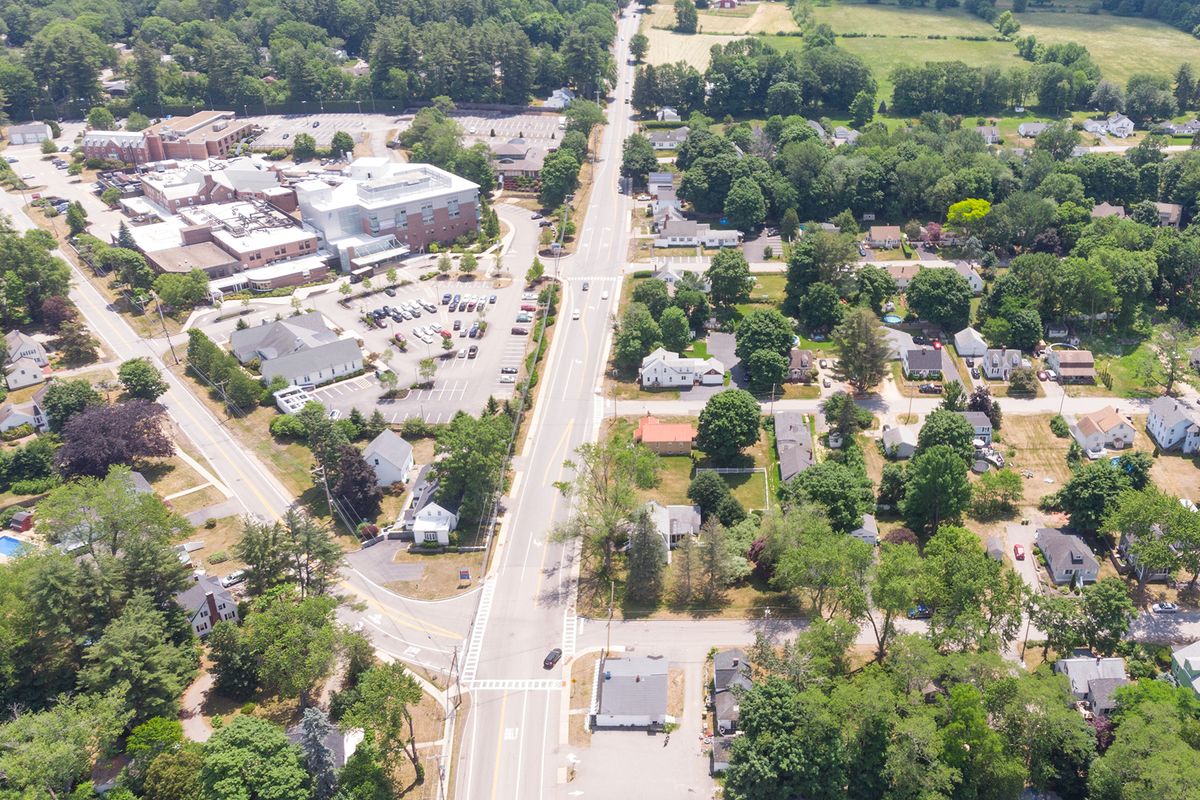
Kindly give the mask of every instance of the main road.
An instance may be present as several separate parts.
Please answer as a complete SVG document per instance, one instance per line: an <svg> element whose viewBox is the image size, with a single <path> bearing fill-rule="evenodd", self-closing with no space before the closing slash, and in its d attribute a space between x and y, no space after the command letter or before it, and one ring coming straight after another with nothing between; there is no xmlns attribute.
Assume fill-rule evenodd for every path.
<svg viewBox="0 0 1200 800"><path fill-rule="evenodd" d="M562 647L566 662L575 651L577 621L574 606L577 547L553 540L553 528L567 517L569 503L555 487L555 482L573 477L563 464L581 443L595 439L604 408L600 388L627 247L631 202L617 191L623 142L632 130L629 105L632 69L627 63L629 38L637 31L636 18L627 10L620 19L614 53L619 72L594 165L591 191L576 253L556 266L563 288L559 317L528 435L514 464L513 502L505 516L469 638L462 673L463 688L471 691L472 701L459 752L455 794L471 800L538 800L563 794L556 775L566 765L559 747L563 665L544 671L541 660L552 647ZM580 310L580 320L571 320L573 310Z"/></svg>

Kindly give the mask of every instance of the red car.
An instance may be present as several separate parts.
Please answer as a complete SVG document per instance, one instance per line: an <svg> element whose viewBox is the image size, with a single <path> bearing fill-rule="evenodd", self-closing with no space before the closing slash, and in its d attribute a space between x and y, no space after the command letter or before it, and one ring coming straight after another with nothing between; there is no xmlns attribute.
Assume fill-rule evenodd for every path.
<svg viewBox="0 0 1200 800"><path fill-rule="evenodd" d="M1014 544L1013 549L1014 555L1017 560L1025 560L1025 550L1021 544Z"/></svg>
<svg viewBox="0 0 1200 800"><path fill-rule="evenodd" d="M933 340L932 345L935 350L939 350L942 349L942 343L938 340Z"/></svg>
<svg viewBox="0 0 1200 800"><path fill-rule="evenodd" d="M447 339L452 337L452 333L449 330L441 329L440 334L443 338L447 338Z"/></svg>
<svg viewBox="0 0 1200 800"><path fill-rule="evenodd" d="M537 310L537 306L529 303L525 303L520 306L520 310L528 312L533 312Z"/></svg>

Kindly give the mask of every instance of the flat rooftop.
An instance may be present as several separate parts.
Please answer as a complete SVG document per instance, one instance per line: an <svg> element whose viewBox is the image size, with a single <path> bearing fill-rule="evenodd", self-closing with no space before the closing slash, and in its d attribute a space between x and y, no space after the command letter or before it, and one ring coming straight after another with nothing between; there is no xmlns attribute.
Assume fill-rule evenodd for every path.
<svg viewBox="0 0 1200 800"><path fill-rule="evenodd" d="M198 268L204 270L234 266L240 264L238 260L212 242L202 242L196 244L158 250L152 253L151 260L161 271L175 273L186 273Z"/></svg>

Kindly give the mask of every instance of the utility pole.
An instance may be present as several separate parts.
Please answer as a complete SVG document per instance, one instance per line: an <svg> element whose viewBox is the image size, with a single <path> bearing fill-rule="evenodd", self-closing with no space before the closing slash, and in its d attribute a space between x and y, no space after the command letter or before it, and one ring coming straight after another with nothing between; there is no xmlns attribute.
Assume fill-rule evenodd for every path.
<svg viewBox="0 0 1200 800"><path fill-rule="evenodd" d="M155 298L156 306L162 327L173 357L175 365L180 365L180 360L174 348L168 329L165 324L165 319L161 308L162 304L161 300L155 293L151 292L151 295Z"/></svg>
<svg viewBox="0 0 1200 800"><path fill-rule="evenodd" d="M312 468L312 472L315 478L319 477L327 502L327 506L330 510L331 514L336 514L348 531L353 533L357 530L350 522L343 511L340 504L335 503L328 486L326 471L323 465L317 464Z"/></svg>

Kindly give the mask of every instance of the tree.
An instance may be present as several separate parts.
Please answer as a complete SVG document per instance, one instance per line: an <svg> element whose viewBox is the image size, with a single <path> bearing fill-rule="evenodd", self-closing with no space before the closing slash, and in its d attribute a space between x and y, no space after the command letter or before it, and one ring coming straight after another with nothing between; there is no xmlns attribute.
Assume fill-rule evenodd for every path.
<svg viewBox="0 0 1200 800"><path fill-rule="evenodd" d="M653 318L658 319L666 308L671 304L670 290L665 282L658 279L650 278L637 283L634 287L632 294L632 302L644 304Z"/></svg>
<svg viewBox="0 0 1200 800"><path fill-rule="evenodd" d="M199 779L202 800L252 800L269 797L278 800L310 800L308 777L303 768L298 748L290 742L281 727L261 718L239 713L231 723L216 730L204 747Z"/></svg>
<svg viewBox="0 0 1200 800"><path fill-rule="evenodd" d="M1037 392L1038 378L1032 368L1018 367L1012 370L1009 375L1009 395L1031 395Z"/></svg>
<svg viewBox="0 0 1200 800"><path fill-rule="evenodd" d="M1083 639L1095 653L1111 654L1127 632L1136 612L1136 608L1123 581L1119 578L1109 576L1083 589L1081 632Z"/></svg>
<svg viewBox="0 0 1200 800"><path fill-rule="evenodd" d="M174 716L178 709L178 699L197 664L195 654L188 649L174 645L168 637L168 627L163 613L153 607L151 598L139 592L128 602L120 615L108 625L100 639L85 652L86 667L80 674L81 684L91 691L102 694L112 690L120 691L133 714L133 720L140 722L156 716Z"/></svg>
<svg viewBox="0 0 1200 800"><path fill-rule="evenodd" d="M982 199L965 199L952 204L947 211L947 220L946 225L950 228L968 235L979 233L986 218L992 209L989 201Z"/></svg>
<svg viewBox="0 0 1200 800"><path fill-rule="evenodd" d="M648 173L657 169L657 159L652 144L646 136L638 133L633 133L624 141L621 169L621 175L634 179L637 184L645 183Z"/></svg>
<svg viewBox="0 0 1200 800"><path fill-rule="evenodd" d="M895 296L898 291L896 281L885 269L869 264L863 264L855 275L856 295L858 304L865 306L877 314L881 313L884 302L889 298Z"/></svg>
<svg viewBox="0 0 1200 800"><path fill-rule="evenodd" d="M706 606L711 607L719 601L725 588L749 574L750 566L737 542L718 519L712 517L702 525L699 541L696 547L699 556L697 574L702 599Z"/></svg>
<svg viewBox="0 0 1200 800"><path fill-rule="evenodd" d="M909 307L923 318L948 331L958 331L967 326L970 316L970 304L973 294L968 282L954 270L944 269L927 269L919 271L909 284L906 294Z"/></svg>
<svg viewBox="0 0 1200 800"><path fill-rule="evenodd" d="M536 255L526 273L525 280L528 285L536 284L543 276L545 272L544 265Z"/></svg>
<svg viewBox="0 0 1200 800"><path fill-rule="evenodd" d="M998 402L992 399L990 390L986 385L981 383L974 388L968 398L966 407L967 411L983 413L987 415L994 430L1000 430L1002 419L1002 413Z"/></svg>
<svg viewBox="0 0 1200 800"><path fill-rule="evenodd" d="M695 3L691 0L675 0L674 4L675 16L675 31L686 34L693 34L697 32L698 28L698 15Z"/></svg>
<svg viewBox="0 0 1200 800"><path fill-rule="evenodd" d="M893 509L900 509L906 490L907 476L905 467L902 463L890 462L883 466L877 497L878 504Z"/></svg>
<svg viewBox="0 0 1200 800"><path fill-rule="evenodd" d="M248 644L258 657L260 683L266 692L283 697L299 697L302 708L307 706L311 691L328 676L334 664L337 635L333 614L337 600L324 596L310 596L300 601L286 592L263 598L254 614L248 616L245 627Z"/></svg>
<svg viewBox="0 0 1200 800"><path fill-rule="evenodd" d="M929 414L918 435L918 453L940 445L949 446L967 465L973 461L975 452L973 442L975 435L974 428L963 415L940 407Z"/></svg>
<svg viewBox="0 0 1200 800"><path fill-rule="evenodd" d="M150 762L146 771L143 796L144 800L201 800L201 789L199 778L202 762L202 746L196 743L186 743L180 749L164 752Z"/></svg>
<svg viewBox="0 0 1200 800"><path fill-rule="evenodd" d="M439 502L459 503L459 522L480 520L503 480L503 468L512 432L512 419L506 415L485 416L478 418L459 412L454 416L438 437L435 450L438 457L434 470L439 481L438 496Z"/></svg>
<svg viewBox="0 0 1200 800"><path fill-rule="evenodd" d="M952 525L942 525L924 547L925 562L922 595L933 610L929 632L935 645L963 650L976 649L983 652L995 649L1015 636L1021 622L1025 591L1024 583L1016 573L988 555L977 536L964 528Z"/></svg>
<svg viewBox="0 0 1200 800"><path fill-rule="evenodd" d="M695 446L721 463L726 463L740 453L742 449L758 441L761 412L757 402L749 392L734 389L723 391L711 397L700 414Z"/></svg>
<svg viewBox="0 0 1200 800"><path fill-rule="evenodd" d="M1127 80L1125 111L1131 118L1138 120L1160 119L1173 116L1177 113L1178 107L1167 76L1143 73L1135 73Z"/></svg>
<svg viewBox="0 0 1200 800"><path fill-rule="evenodd" d="M1092 106L1103 113L1112 113L1122 110L1125 106L1125 94L1123 89L1116 83L1106 80L1101 80L1096 85L1089 99Z"/></svg>
<svg viewBox="0 0 1200 800"><path fill-rule="evenodd" d="M153 401L166 392L169 388L167 384L162 378L160 371L145 357L128 360L122 363L118 370L118 379L129 397Z"/></svg>
<svg viewBox="0 0 1200 800"><path fill-rule="evenodd" d="M304 133L299 133L293 138L292 155L294 160L298 162L308 161L316 157L316 143L314 138L310 134Z"/></svg>
<svg viewBox="0 0 1200 800"><path fill-rule="evenodd" d="M957 520L969 505L971 494L966 465L959 452L949 445L940 444L927 448L913 459L907 470L907 481L901 510L908 527L927 538L936 532L943 522Z"/></svg>
<svg viewBox="0 0 1200 800"><path fill-rule="evenodd" d="M418 752L412 711L422 700L422 692L419 685L400 662L372 666L361 675L356 686L358 698L343 715L343 724L362 728L379 754L384 765L393 773L399 768L402 757L408 759L416 775L414 783L421 783L424 772Z"/></svg>
<svg viewBox="0 0 1200 800"><path fill-rule="evenodd" d="M355 144L353 138L346 131L336 131L333 136L329 147L330 155L335 158L339 158L346 154L353 152Z"/></svg>
<svg viewBox="0 0 1200 800"><path fill-rule="evenodd" d="M107 474L111 466L119 464L131 464L142 458L165 458L174 454L174 445L164 428L166 409L162 405L145 400L137 399L111 406L97 406L86 409L71 418L62 429L63 445L55 455L56 466L67 476L87 475L99 478Z"/></svg>
<svg viewBox="0 0 1200 800"><path fill-rule="evenodd" d="M326 713L318 708L309 708L304 711L301 722L301 737L298 744L303 757L305 766L311 781L313 800L330 800L334 795L337 785L333 754L324 739L335 729Z"/></svg>
<svg viewBox="0 0 1200 800"><path fill-rule="evenodd" d="M1130 485L1128 476L1122 471L1114 468L1106 460L1089 463L1078 469L1059 493L1059 501L1064 511L1069 514L1071 527L1084 531L1094 531L1100 529L1118 495Z"/></svg>
<svg viewBox="0 0 1200 800"><path fill-rule="evenodd" d="M1189 336L1185 327L1176 322L1155 330L1151 344L1153 356L1143 361L1138 370L1139 377L1163 387L1164 394L1172 395L1176 382L1186 375L1189 367Z"/></svg>
<svg viewBox="0 0 1200 800"><path fill-rule="evenodd" d="M1053 122L1040 132L1036 138L1034 148L1035 152L1044 152L1048 154L1056 161L1066 161L1072 154L1080 141L1080 133L1073 128L1069 122Z"/></svg>
<svg viewBox="0 0 1200 800"><path fill-rule="evenodd" d="M871 510L874 504L874 496L871 483L864 471L833 460L826 460L813 465L803 471L781 488L780 495L785 505L796 507L805 502L815 503L824 508L834 530L840 533L847 533L861 526L863 514Z"/></svg>
<svg viewBox="0 0 1200 800"><path fill-rule="evenodd" d="M649 41L647 36L641 33L636 33L630 40L630 53L639 64L644 58L649 48Z"/></svg>
<svg viewBox="0 0 1200 800"><path fill-rule="evenodd" d="M852 437L860 431L868 428L872 425L873 416L870 411L857 405L851 396L843 391L837 391L821 402L821 410L829 427L830 431L844 437Z"/></svg>
<svg viewBox="0 0 1200 800"><path fill-rule="evenodd" d="M766 200L758 183L751 177L742 177L734 180L725 199L724 212L731 226L743 232L750 232L760 227L766 217L767 209Z"/></svg>
<svg viewBox="0 0 1200 800"><path fill-rule="evenodd" d="M154 717L133 728L126 740L125 753L130 759L126 774L135 788L141 789L148 765L160 754L177 750L183 743L182 723L177 719L162 717Z"/></svg>
<svg viewBox="0 0 1200 800"><path fill-rule="evenodd" d="M282 525L256 521L248 517L243 520L243 531L240 539L233 547L234 555L246 565L246 588L249 595L261 595L271 588L280 585L286 581L290 557L287 551L287 544Z"/></svg>
<svg viewBox="0 0 1200 800"><path fill-rule="evenodd" d="M1001 469L983 474L973 490L973 514L980 519L993 518L1013 514L1023 495L1023 482L1020 474L1009 469Z"/></svg>
<svg viewBox="0 0 1200 800"><path fill-rule="evenodd" d="M156 277L153 285L154 293L165 306L178 309L191 308L206 301L209 295L208 278L202 269L194 269L185 274L165 273Z"/></svg>
<svg viewBox="0 0 1200 800"><path fill-rule="evenodd" d="M73 303L67 298L59 296L51 296L45 298L41 305L41 318L53 330L58 331L63 324L75 320L78 316L78 312Z"/></svg>
<svg viewBox="0 0 1200 800"><path fill-rule="evenodd" d="M967 396L961 382L957 380L948 380L944 385L944 392L942 401L939 407L940 409L955 412L966 411Z"/></svg>
<svg viewBox="0 0 1200 800"><path fill-rule="evenodd" d="M256 656L241 629L234 622L220 621L215 624L207 639L215 690L218 694L236 701L248 700L258 690L258 673Z"/></svg>
<svg viewBox="0 0 1200 800"><path fill-rule="evenodd" d="M842 311L837 290L829 284L818 282L810 286L808 292L800 304L798 311L799 320L805 331L813 333L827 333L841 321Z"/></svg>
<svg viewBox="0 0 1200 800"><path fill-rule="evenodd" d="M1180 567L1179 553L1186 549L1186 543L1200 533L1200 526L1194 518L1194 514L1179 504L1177 499L1162 492L1153 485L1146 485L1142 490L1124 489L1110 504L1110 511L1103 521L1102 530L1125 539L1130 560L1135 563L1133 572L1141 588L1150 574L1162 571L1172 574Z"/></svg>
<svg viewBox="0 0 1200 800"><path fill-rule="evenodd" d="M713 303L720 306L729 306L748 299L752 282L748 262L739 250L723 249L712 258L705 276L710 285L710 296Z"/></svg>
<svg viewBox="0 0 1200 800"><path fill-rule="evenodd" d="M634 520L631 528L627 561L626 598L638 604L654 606L658 603L663 587L663 569L666 558L665 544L646 508L642 508Z"/></svg>
<svg viewBox="0 0 1200 800"><path fill-rule="evenodd" d="M1082 621L1080 603L1074 598L1061 595L1048 595L1035 593L1030 595L1028 612L1032 623L1046 635L1043 647L1043 657L1051 649L1058 653L1068 653L1083 643L1081 631Z"/></svg>
<svg viewBox="0 0 1200 800"><path fill-rule="evenodd" d="M339 457L337 482L333 486L333 495L337 502L351 514L352 518L372 522L378 517L383 499L383 493L373 469L366 461L360 451L351 444L342 446Z"/></svg>
<svg viewBox="0 0 1200 800"><path fill-rule="evenodd" d="M423 358L418 364L418 373L423 385L431 385L436 371L436 364L432 358Z"/></svg>
<svg viewBox="0 0 1200 800"><path fill-rule="evenodd" d="M564 148L560 148L546 157L541 174L541 190L538 198L544 208L556 208L562 205L567 195L575 191L577 187L580 164L574 153Z"/></svg>
<svg viewBox="0 0 1200 800"><path fill-rule="evenodd" d="M894 544L886 542L880 545L879 559L870 572L867 588L870 603L867 618L876 639L876 660L882 664L887 655L889 646L896 633L895 622L915 604L919 596L922 573L922 562L917 548L910 544Z"/></svg>
<svg viewBox="0 0 1200 800"><path fill-rule="evenodd" d="M756 350L746 361L746 370L752 387L759 392L771 391L786 382L788 377L789 362L788 358L778 353L767 350Z"/></svg>
<svg viewBox="0 0 1200 800"><path fill-rule="evenodd" d="M87 214L82 205L75 201L70 204L66 213L68 228L71 236L76 236L84 232L88 225L88 221Z"/></svg>
<svg viewBox="0 0 1200 800"><path fill-rule="evenodd" d="M344 553L328 527L309 516L290 508L285 514L282 523L283 535L286 541L286 555L290 568L288 574L298 587L301 599L314 595L327 595L336 584L344 561Z"/></svg>
<svg viewBox="0 0 1200 800"><path fill-rule="evenodd" d="M67 363L73 365L80 365L92 363L98 359L99 343L86 326L79 322L68 322L60 326L56 346Z"/></svg>
<svg viewBox="0 0 1200 800"><path fill-rule="evenodd" d="M116 123L113 115L105 106L96 106L89 110L86 117L88 127L94 130L105 131L114 130Z"/></svg>
<svg viewBox="0 0 1200 800"><path fill-rule="evenodd" d="M791 322L774 308L749 312L737 326L735 351L739 359L749 360L755 352L765 351L785 357L790 351L794 337Z"/></svg>
<svg viewBox="0 0 1200 800"><path fill-rule="evenodd" d="M745 512L739 501L733 496L728 484L719 473L712 470L698 470L688 487L687 497L699 506L704 518L714 517L726 526L735 525L745 517Z"/></svg>
<svg viewBox="0 0 1200 800"><path fill-rule="evenodd" d="M664 347L673 352L682 352L690 346L692 339L690 325L686 314L682 309L675 307L664 309L661 315L659 321Z"/></svg>
<svg viewBox="0 0 1200 800"><path fill-rule="evenodd" d="M596 127L606 124L606 117L603 109L595 102L581 98L576 98L564 112L567 123L567 132L578 132L589 138ZM581 92L582 94L590 96L591 92Z"/></svg>
<svg viewBox="0 0 1200 800"><path fill-rule="evenodd" d="M859 91L851 103L849 108L852 124L857 128L861 128L873 119L875 112L875 95L864 91Z"/></svg>
<svg viewBox="0 0 1200 800"><path fill-rule="evenodd" d="M67 421L73 416L92 406L98 405L103 401L87 380L80 378L74 379L56 379L51 382L40 403L47 420L47 425L52 432L58 433L62 431Z"/></svg>
<svg viewBox="0 0 1200 800"><path fill-rule="evenodd" d="M833 331L832 340L839 357L833 371L836 377L849 383L859 392L866 392L878 384L885 375L891 355L891 347L886 338L881 324L873 312L865 307L849 310L843 317L842 323Z"/></svg>

